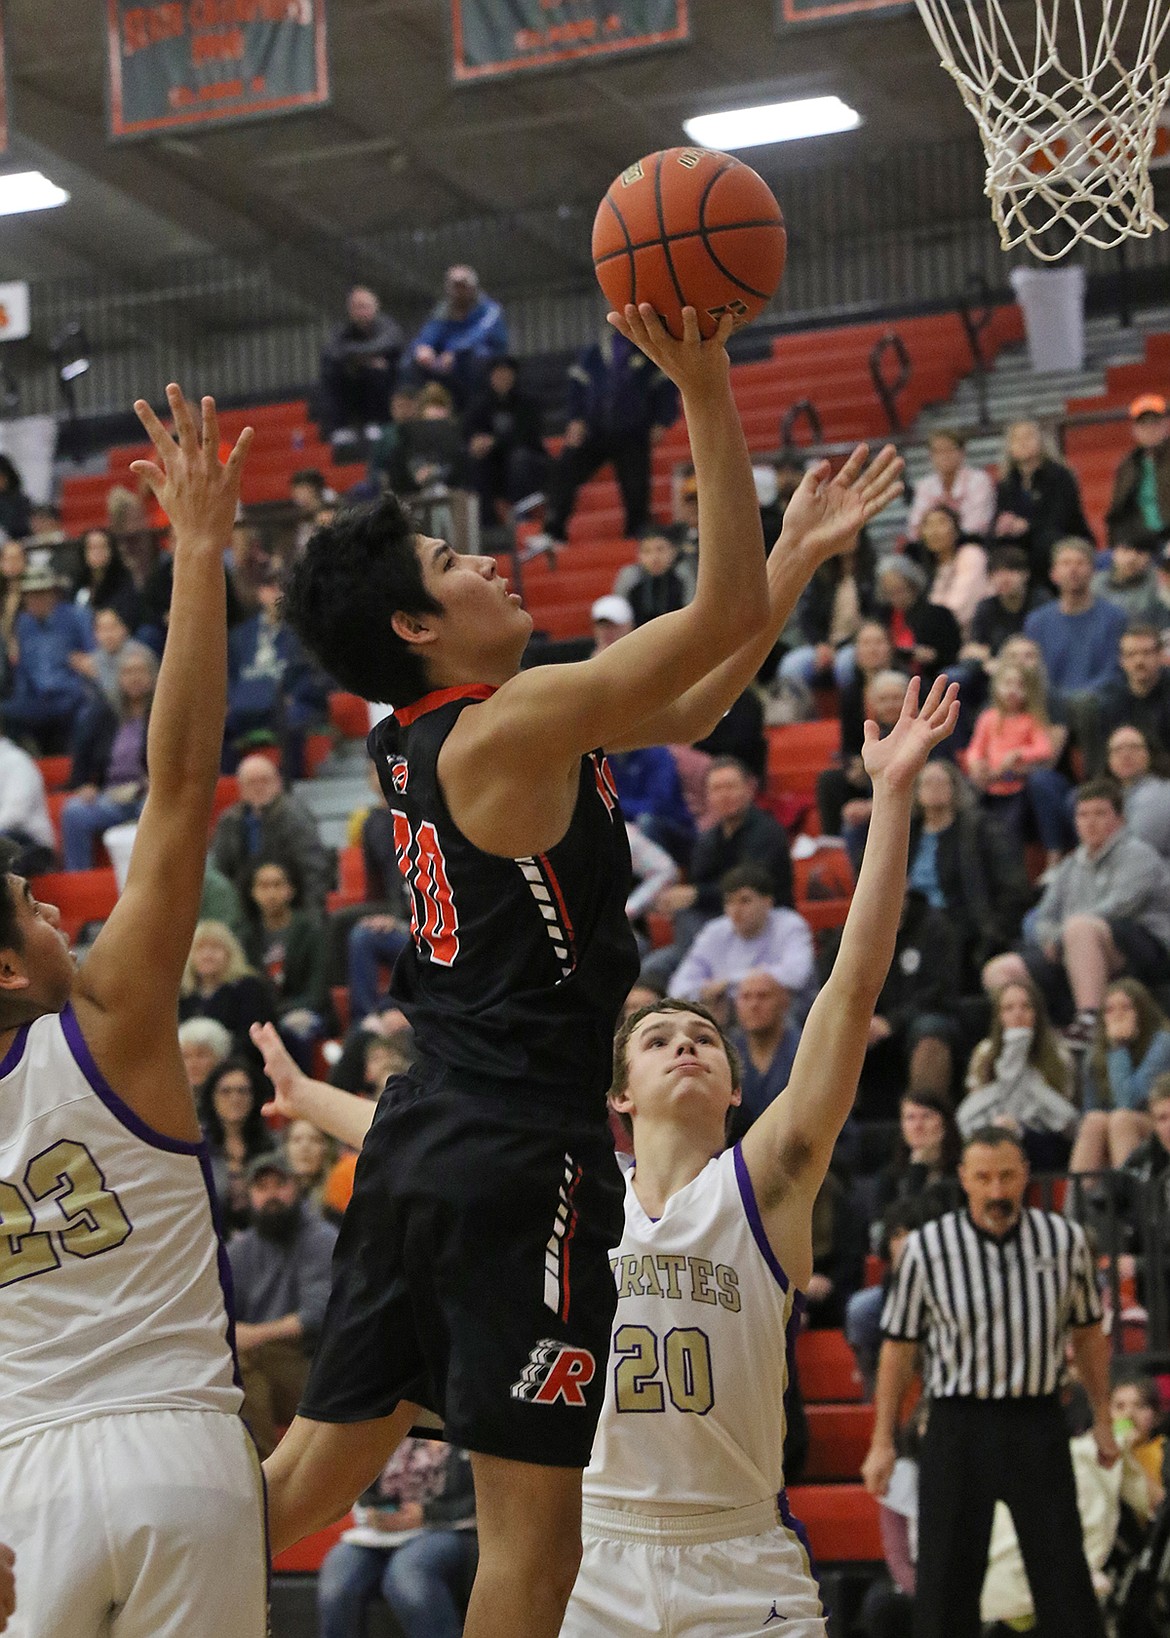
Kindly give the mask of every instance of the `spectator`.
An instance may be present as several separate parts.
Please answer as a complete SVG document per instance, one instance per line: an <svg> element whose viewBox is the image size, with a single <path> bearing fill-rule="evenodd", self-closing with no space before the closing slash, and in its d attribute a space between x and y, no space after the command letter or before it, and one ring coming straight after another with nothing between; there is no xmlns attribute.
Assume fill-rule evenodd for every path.
<svg viewBox="0 0 1170 1638"><path fill-rule="evenodd" d="M635 619L633 609L626 598L613 594L608 594L595 600L591 608L591 621L593 640L593 653L599 653L634 629Z"/></svg>
<svg viewBox="0 0 1170 1638"><path fill-rule="evenodd" d="M903 1094L898 1107L899 1139L893 1158L877 1175L874 1199L877 1212L884 1222L891 1208L912 1201L917 1224L959 1204L957 1172L963 1142L951 1102L945 1091L913 1087Z"/></svg>
<svg viewBox="0 0 1170 1638"><path fill-rule="evenodd" d="M743 765L731 757L713 760L706 779L706 813L712 825L697 840L691 859L690 882L671 887L660 897L656 909L674 919L674 941L670 947L655 951L645 963L642 976L645 982L665 984L704 924L719 913L722 906L721 882L726 873L741 864L760 863L767 870L775 905L792 905L792 870L786 833L776 820L753 804L758 785Z"/></svg>
<svg viewBox="0 0 1170 1638"><path fill-rule="evenodd" d="M35 760L6 736L0 721L0 837L16 846L18 852L7 868L19 876L30 877L52 869L55 861L56 838L46 798L43 776Z"/></svg>
<svg viewBox="0 0 1170 1638"><path fill-rule="evenodd" d="M23 583L28 570L27 554L22 543L15 540L0 541L0 634L6 656L15 636L15 623L22 606L23 596Z"/></svg>
<svg viewBox="0 0 1170 1638"><path fill-rule="evenodd" d="M211 1018L194 1017L180 1024L178 1030L179 1047L189 1088L194 1096L217 1067L232 1054L232 1037L222 1024Z"/></svg>
<svg viewBox="0 0 1170 1638"><path fill-rule="evenodd" d="M957 514L946 504L937 504L928 509L922 518L918 540L909 549L914 559L922 564L929 578L928 598L931 603L948 608L954 616L962 635L967 636L977 607L990 591L987 554L983 546L965 538Z"/></svg>
<svg viewBox="0 0 1170 1638"><path fill-rule="evenodd" d="M1119 642L1126 625L1126 615L1117 606L1095 596L1091 587L1095 551L1089 541L1067 538L1054 546L1050 576L1058 592L1057 599L1033 611L1025 620L1024 634L1037 642L1044 660L1052 693L1069 715L1075 731L1085 716L1095 710L1094 694L1118 677Z"/></svg>
<svg viewBox="0 0 1170 1638"><path fill-rule="evenodd" d="M989 561L991 593L978 604L972 618L969 637L960 651L960 660L989 668L1007 640L1022 631L1026 618L1032 611L1051 601L1051 594L1046 588L1048 560L1046 556L1043 578L1037 582L1029 583L1029 561L1023 550L1017 546L1001 545L992 550Z"/></svg>
<svg viewBox="0 0 1170 1638"><path fill-rule="evenodd" d="M1147 1099L1147 1112L1151 1126L1149 1134L1128 1155L1109 1182L1110 1192L1115 1194L1123 1212L1122 1243L1140 1252L1147 1242L1150 1231L1147 1207L1153 1185L1159 1185L1158 1193L1164 1200L1167 1174L1170 1169L1170 1073L1157 1077L1150 1087ZM1132 1262L1129 1269L1136 1274L1137 1264Z"/></svg>
<svg viewBox="0 0 1170 1638"><path fill-rule="evenodd" d="M842 1326L848 1299L859 1289L863 1278L865 1250L864 1232L841 1179L830 1168L814 1200L812 1212L813 1271L805 1290L807 1323L810 1328L838 1329Z"/></svg>
<svg viewBox="0 0 1170 1638"><path fill-rule="evenodd" d="M874 1226L877 1230L877 1253L885 1266L882 1281L853 1293L847 1300L843 1325L846 1338L855 1355L859 1371L865 1386L865 1398L872 1399L881 1337L880 1318L888 1293L891 1280L896 1271L910 1231L920 1225L923 1219L923 1207L913 1194L897 1197ZM892 1638L891 1631L883 1626L877 1638ZM904 1627L904 1638L909 1638L909 1620Z"/></svg>
<svg viewBox="0 0 1170 1638"><path fill-rule="evenodd" d="M305 468L294 472L290 481L289 500L294 510L295 521L294 526L293 549L296 556L301 554L318 523L318 514L334 498L321 471L315 468Z"/></svg>
<svg viewBox="0 0 1170 1638"><path fill-rule="evenodd" d="M760 787L765 784L767 773L767 745L763 704L758 689L749 685L724 714L710 734L695 743L693 750L714 759L731 757L747 769ZM679 759L683 751L677 746L673 752Z"/></svg>
<svg viewBox="0 0 1170 1638"><path fill-rule="evenodd" d="M868 685L878 673L891 670L893 666L893 650L884 624L878 618L868 618L859 625L854 646L854 674L849 682L838 690L838 713L841 729L840 763L851 775L851 783L856 785L862 772L860 760L866 714L865 697Z"/></svg>
<svg viewBox="0 0 1170 1638"><path fill-rule="evenodd" d="M775 907L772 875L759 863L746 863L726 872L720 883L724 913L704 926L670 980L668 995L703 1002L718 1017L727 1018L739 981L749 972L764 971L789 993L803 992L813 975L814 957L813 937L806 921L793 910Z"/></svg>
<svg viewBox="0 0 1170 1638"><path fill-rule="evenodd" d="M249 1034L251 1024L273 1019L277 1009L275 996L268 982L251 968L239 942L227 926L214 922L201 922L197 925L182 981L179 1013L182 1020L198 1016L216 1019L232 1034L237 1050L250 1053L252 1049Z"/></svg>
<svg viewBox="0 0 1170 1638"><path fill-rule="evenodd" d="M324 1192L328 1178L338 1158L338 1147L335 1141L308 1120L298 1119L290 1122L284 1133L284 1153L290 1169L297 1183L301 1196L314 1210L322 1211L324 1203Z"/></svg>
<svg viewBox="0 0 1170 1638"><path fill-rule="evenodd" d="M34 738L42 754L52 754L64 748L85 698L85 683L76 663L91 650L92 642L83 612L63 599L67 586L53 570L29 569L22 581L22 606L15 619L9 657L12 667L11 693L5 704L5 717L10 732L18 738Z"/></svg>
<svg viewBox="0 0 1170 1638"><path fill-rule="evenodd" d="M1050 1023L1043 996L1033 983L1010 982L994 994L990 1035L978 1044L971 1058L966 1079L967 1094L956 1113L963 1137L990 1125L1009 1125L1022 1137L1032 1166L1042 1170L1064 1169L1078 1120L1072 1060Z"/></svg>
<svg viewBox="0 0 1170 1638"><path fill-rule="evenodd" d="M1138 621L1130 623L1121 634L1119 655L1124 679L1106 683L1099 696L1099 749L1092 765L1094 775L1100 772L1104 737L1123 724L1140 729L1152 752L1170 758L1170 673L1165 670L1158 629L1147 622Z"/></svg>
<svg viewBox="0 0 1170 1638"><path fill-rule="evenodd" d="M1154 567L1159 600L1165 613L1170 615L1170 540L1167 540L1160 548L1155 558Z"/></svg>
<svg viewBox="0 0 1170 1638"><path fill-rule="evenodd" d="M766 969L748 970L736 987L733 1012L735 1026L729 1035L739 1055L741 1068L741 1103L735 1116L732 1137L736 1142L786 1087L802 1032L792 1010L792 991Z"/></svg>
<svg viewBox="0 0 1170 1638"><path fill-rule="evenodd" d="M226 1234L247 1222L249 1208L247 1168L256 1157L272 1152L275 1143L261 1113L267 1095L266 1086L253 1064L239 1056L229 1056L218 1062L200 1088L197 1099L198 1118L209 1152L220 1233Z"/></svg>
<svg viewBox="0 0 1170 1638"><path fill-rule="evenodd" d="M859 749L840 767L830 767L818 776L816 790L822 833L829 836L844 836L856 869L862 851L872 805L872 785L862 765ZM876 722L883 734L890 731L899 719L907 685L905 673L887 669L871 676L865 689L864 704L866 715Z"/></svg>
<svg viewBox="0 0 1170 1638"><path fill-rule="evenodd" d="M1125 822L1128 833L1148 843L1165 859L1170 861L1170 780L1153 775L1150 742L1137 727L1120 726L1110 736L1107 748L1107 767L1109 775L1122 789Z"/></svg>
<svg viewBox="0 0 1170 1638"><path fill-rule="evenodd" d="M1123 1366L1115 1371L1110 1407L1116 1430L1120 1424L1119 1444L1129 1452L1142 1470L1147 1482L1148 1511L1151 1515L1161 1506L1165 1496L1167 1438L1157 1432L1162 1416L1160 1393L1156 1380L1137 1369Z"/></svg>
<svg viewBox="0 0 1170 1638"><path fill-rule="evenodd" d="M366 1631L366 1609L379 1595L387 1603L406 1638L459 1638L476 1564L475 1497L471 1466L467 1453L445 1443L408 1437L394 1454L375 1486L363 1494L355 1510L356 1529L347 1530L322 1563L317 1589L320 1638L358 1638Z"/></svg>
<svg viewBox="0 0 1170 1638"><path fill-rule="evenodd" d="M1170 527L1170 418L1165 397L1156 393L1142 393L1129 405L1129 417L1135 446L1120 464L1115 474L1113 492L1106 519L1110 542L1132 539L1144 532L1160 533Z"/></svg>
<svg viewBox="0 0 1170 1638"><path fill-rule="evenodd" d="M684 796L675 759L666 747L652 746L613 754L608 758L623 816L684 867L689 863L695 838L694 822Z"/></svg>
<svg viewBox="0 0 1170 1638"><path fill-rule="evenodd" d="M967 777L980 793L983 807L998 819L1005 832L1019 844L1023 840L1026 816L1030 811L1051 865L1061 857L1067 838L1068 783L1053 767L1057 751L1038 675L1002 658L996 665L991 681L992 703L977 719L968 753Z"/></svg>
<svg viewBox="0 0 1170 1638"><path fill-rule="evenodd" d="M626 914L633 924L641 953L645 954L649 947L649 939L641 925L644 913L664 890L679 880L680 868L669 853L650 839L641 829L626 820L626 832L630 844L633 885L626 902Z"/></svg>
<svg viewBox="0 0 1170 1638"><path fill-rule="evenodd" d="M460 408L481 388L492 360L508 355L508 335L502 306L481 291L478 276L473 268L462 264L449 267L445 276L444 297L413 340L404 379L420 383L435 381L446 387Z"/></svg>
<svg viewBox="0 0 1170 1638"><path fill-rule="evenodd" d="M1122 791L1110 781L1090 781L1077 790L1075 822L1080 844L1051 874L1020 951L997 956L984 968L983 984L990 993L1031 973L1057 1019L1074 1017L1065 1039L1082 1050L1092 1039L1108 978L1124 973L1155 985L1163 980L1170 957L1170 868L1152 847L1125 831Z"/></svg>
<svg viewBox="0 0 1170 1638"><path fill-rule="evenodd" d="M950 508L957 516L962 533L969 537L986 538L991 529L995 503L995 490L990 476L984 469L968 465L965 456L965 441L957 432L939 429L929 436L928 447L932 471L915 486L906 528L911 538L919 538L924 517L932 508L942 504Z"/></svg>
<svg viewBox="0 0 1170 1638"><path fill-rule="evenodd" d="M635 626L640 627L655 617L684 607L693 595L694 585L678 568L680 547L672 525L664 528L649 524L639 538L637 562L622 570L615 581L614 592L627 598L633 611Z"/></svg>
<svg viewBox="0 0 1170 1638"><path fill-rule="evenodd" d="M327 973L328 948L320 919L299 906L300 892L294 864L284 859L262 857L251 861L247 876L246 902L249 926L242 945L254 969L265 974L276 996L276 1020L279 1033L300 1067L308 1072L312 1046L325 1034L332 1012Z"/></svg>
<svg viewBox="0 0 1170 1638"><path fill-rule="evenodd" d="M1011 947L1019 934L1021 920L1031 895L1021 855L1003 840L994 823L975 806L970 788L954 763L941 757L928 763L918 776L914 819L911 829L908 882L933 908L944 911L955 932L963 966L963 991L978 987L978 973L989 956Z"/></svg>
<svg viewBox="0 0 1170 1638"><path fill-rule="evenodd" d="M462 424L471 463L470 482L479 495L483 524L511 524L514 505L529 500L543 488L548 463L542 436L542 412L538 399L518 386L518 365L516 359L506 354L490 360L485 388L472 402Z"/></svg>
<svg viewBox="0 0 1170 1638"><path fill-rule="evenodd" d="M0 454L0 532L13 539L24 539L31 531L31 504L24 490L21 477L16 467L7 455Z"/></svg>
<svg viewBox="0 0 1170 1638"><path fill-rule="evenodd" d="M1111 547L1109 568L1095 571L1092 581L1092 589L1096 595L1120 608L1129 621L1152 624L1157 631L1170 622L1167 613L1159 598L1157 577L1153 568L1153 558L1161 543L1157 536L1144 533L1129 541L1118 541Z"/></svg>
<svg viewBox="0 0 1170 1638"><path fill-rule="evenodd" d="M906 1089L947 1093L952 1082L955 1027L949 1008L960 992L958 947L954 931L945 913L931 908L920 893L910 888L905 897L894 957L870 1026L868 1046L860 1077L857 1111L862 1119L890 1119ZM828 977L841 935L836 929L825 937L819 964L821 981Z"/></svg>
<svg viewBox="0 0 1170 1638"><path fill-rule="evenodd" d="M382 424L388 419L390 394L403 344L403 333L394 319L381 310L378 298L368 287L354 286L347 298L347 317L334 331L322 352L320 385L321 433L338 445L355 443L361 430L367 438L377 437Z"/></svg>
<svg viewBox="0 0 1170 1638"><path fill-rule="evenodd" d="M897 661L919 674L925 687L958 659L961 643L959 626L950 610L929 600L926 594L927 579L922 569L907 556L890 555L879 560L876 575L878 601L887 608L886 629Z"/></svg>
<svg viewBox="0 0 1170 1638"><path fill-rule="evenodd" d="M213 835L211 851L216 866L243 892L251 859L261 856L287 858L299 874L306 907L321 913L332 876L332 865L311 812L299 797L284 790L279 772L269 759L256 753L243 758L236 773L241 798L221 815Z"/></svg>
<svg viewBox="0 0 1170 1638"><path fill-rule="evenodd" d="M1029 418L1009 423L1005 430L1001 476L996 490L995 513L992 532L996 540L1011 544L1024 552L1034 588L1043 587L1047 581L1052 547L1058 540L1070 536L1092 540L1092 531L1084 515L1079 486L1074 472L1056 457L1039 423Z"/></svg>
<svg viewBox="0 0 1170 1638"><path fill-rule="evenodd" d="M199 921L218 921L226 924L235 935L242 938L246 930L246 919L241 898L234 884L217 869L209 855L205 861L203 887L200 904Z"/></svg>
<svg viewBox="0 0 1170 1638"><path fill-rule="evenodd" d="M1085 1081L1085 1112L1069 1167L1072 1172L1092 1172L1121 1167L1154 1129L1146 1106L1154 1082L1170 1070L1170 1021L1144 985L1123 977L1107 985L1089 1056Z"/></svg>
<svg viewBox="0 0 1170 1638"><path fill-rule="evenodd" d="M141 603L135 590L130 572L115 550L111 535L107 529L95 528L86 532L82 546L82 562L74 587L74 602L95 617L101 609L114 608L131 632L141 623Z"/></svg>
<svg viewBox="0 0 1170 1638"><path fill-rule="evenodd" d="M780 676L811 687L817 679L831 676L840 690L846 688L855 677L855 642L862 624L873 608L873 553L864 537L854 551L846 552L819 565L802 594L796 612L798 643L780 662Z"/></svg>
<svg viewBox="0 0 1170 1638"><path fill-rule="evenodd" d="M454 401L449 390L437 382L429 382L417 395L414 414L399 425L396 440L383 459L382 468L391 489L401 496L415 497L462 486L464 482L465 452L463 438L455 413Z"/></svg>
<svg viewBox="0 0 1170 1638"><path fill-rule="evenodd" d="M568 523L579 487L606 463L612 463L624 503L624 535L638 537L649 522L652 444L678 416L678 395L674 386L634 344L609 327L601 340L586 348L569 371L569 416L563 448L550 473L546 534L537 540L556 549L565 543Z"/></svg>
<svg viewBox="0 0 1170 1638"><path fill-rule="evenodd" d="M394 822L385 801L375 768L371 762L367 771L375 799L362 824L361 839L368 904L349 930L346 940L346 965L352 1018L360 1020L374 1014L388 1003L379 983L379 968L390 970L409 940L410 916L402 877L398 867L394 839Z"/></svg>
<svg viewBox="0 0 1170 1638"><path fill-rule="evenodd" d="M228 700L225 727L224 769L230 773L237 763L240 748L258 733L275 736L281 748L282 764L291 778L302 777L305 736L312 725L324 721L328 712L327 681L309 657L295 632L283 621L280 586L274 574L259 584L259 611L230 629L228 637Z"/></svg>
<svg viewBox="0 0 1170 1638"><path fill-rule="evenodd" d="M138 819L147 796L146 745L149 719L158 671L158 660L144 644L132 641L123 645L118 662L119 701L115 709L103 697L93 700L79 719L70 779L72 793L62 808L61 823L64 868L69 871L92 869L95 840L108 829Z"/></svg>
<svg viewBox="0 0 1170 1638"><path fill-rule="evenodd" d="M128 624L116 606L107 606L97 610L93 617L94 649L86 655L77 657L75 664L77 671L95 684L111 707L117 710L121 698L118 676L120 658L127 644L133 641Z"/></svg>
<svg viewBox="0 0 1170 1638"><path fill-rule="evenodd" d="M330 1288L330 1267L337 1231L301 1200L296 1177L284 1157L274 1150L254 1158L247 1169L250 1226L233 1237L228 1247L235 1301L235 1343L244 1392L242 1414L263 1460L276 1448L279 1425L293 1420L307 1379L312 1350L323 1321Z"/></svg>

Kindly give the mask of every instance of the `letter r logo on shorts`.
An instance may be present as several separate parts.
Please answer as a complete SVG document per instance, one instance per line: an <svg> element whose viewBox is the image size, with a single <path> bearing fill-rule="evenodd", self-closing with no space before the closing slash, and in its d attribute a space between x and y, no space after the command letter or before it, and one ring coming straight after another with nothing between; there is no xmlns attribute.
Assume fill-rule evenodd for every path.
<svg viewBox="0 0 1170 1638"><path fill-rule="evenodd" d="M570 1407L583 1408L586 1404L584 1389L592 1380L596 1372L596 1362L592 1353L585 1349L546 1339L536 1344L518 1381L513 1384L510 1390L512 1396L532 1403L550 1406L562 1401Z"/></svg>

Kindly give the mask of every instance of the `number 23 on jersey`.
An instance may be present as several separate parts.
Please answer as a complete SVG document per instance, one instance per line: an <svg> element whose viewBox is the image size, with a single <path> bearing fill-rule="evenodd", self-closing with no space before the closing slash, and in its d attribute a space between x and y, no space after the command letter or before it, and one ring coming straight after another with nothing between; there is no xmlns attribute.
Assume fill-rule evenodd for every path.
<svg viewBox="0 0 1170 1638"><path fill-rule="evenodd" d="M133 1229L115 1193L107 1188L104 1176L86 1146L69 1140L60 1140L30 1160L20 1182L0 1180L0 1288L59 1268L63 1255L86 1259L119 1246L128 1238Z"/></svg>

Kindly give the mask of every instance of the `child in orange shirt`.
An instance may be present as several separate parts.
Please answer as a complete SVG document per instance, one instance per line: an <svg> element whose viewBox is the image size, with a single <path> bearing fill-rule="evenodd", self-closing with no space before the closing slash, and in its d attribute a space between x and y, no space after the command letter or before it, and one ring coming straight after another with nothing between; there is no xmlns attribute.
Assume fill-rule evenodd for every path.
<svg viewBox="0 0 1170 1638"><path fill-rule="evenodd" d="M1042 677L1007 661L997 666L991 683L992 703L978 716L967 754L967 776L981 793L982 805L1019 837L1028 811L1034 814L1041 840L1050 853L1060 850L1062 835L1059 812L1053 811L1067 792L1067 783L1048 769L1056 750L1045 701ZM1049 778L1038 781L1032 777L1043 771Z"/></svg>

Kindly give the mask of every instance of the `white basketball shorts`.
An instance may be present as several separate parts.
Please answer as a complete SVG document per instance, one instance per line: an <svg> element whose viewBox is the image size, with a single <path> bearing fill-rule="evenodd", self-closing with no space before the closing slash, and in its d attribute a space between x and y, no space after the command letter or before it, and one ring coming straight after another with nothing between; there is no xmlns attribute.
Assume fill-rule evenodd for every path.
<svg viewBox="0 0 1170 1638"><path fill-rule="evenodd" d="M739 1509L731 1513L653 1519L585 1505L583 1520L583 1560L560 1634L567 1638L691 1638L827 1638L817 1586L801 1543L768 1506ZM719 1533L748 1527L723 1539L702 1539Z"/></svg>
<svg viewBox="0 0 1170 1638"><path fill-rule="evenodd" d="M5 1638L265 1638L268 1628L268 1566L263 1482L255 1449L241 1419L224 1413L164 1410L96 1416L29 1434L0 1451L0 1536L16 1553L17 1612Z"/></svg>

